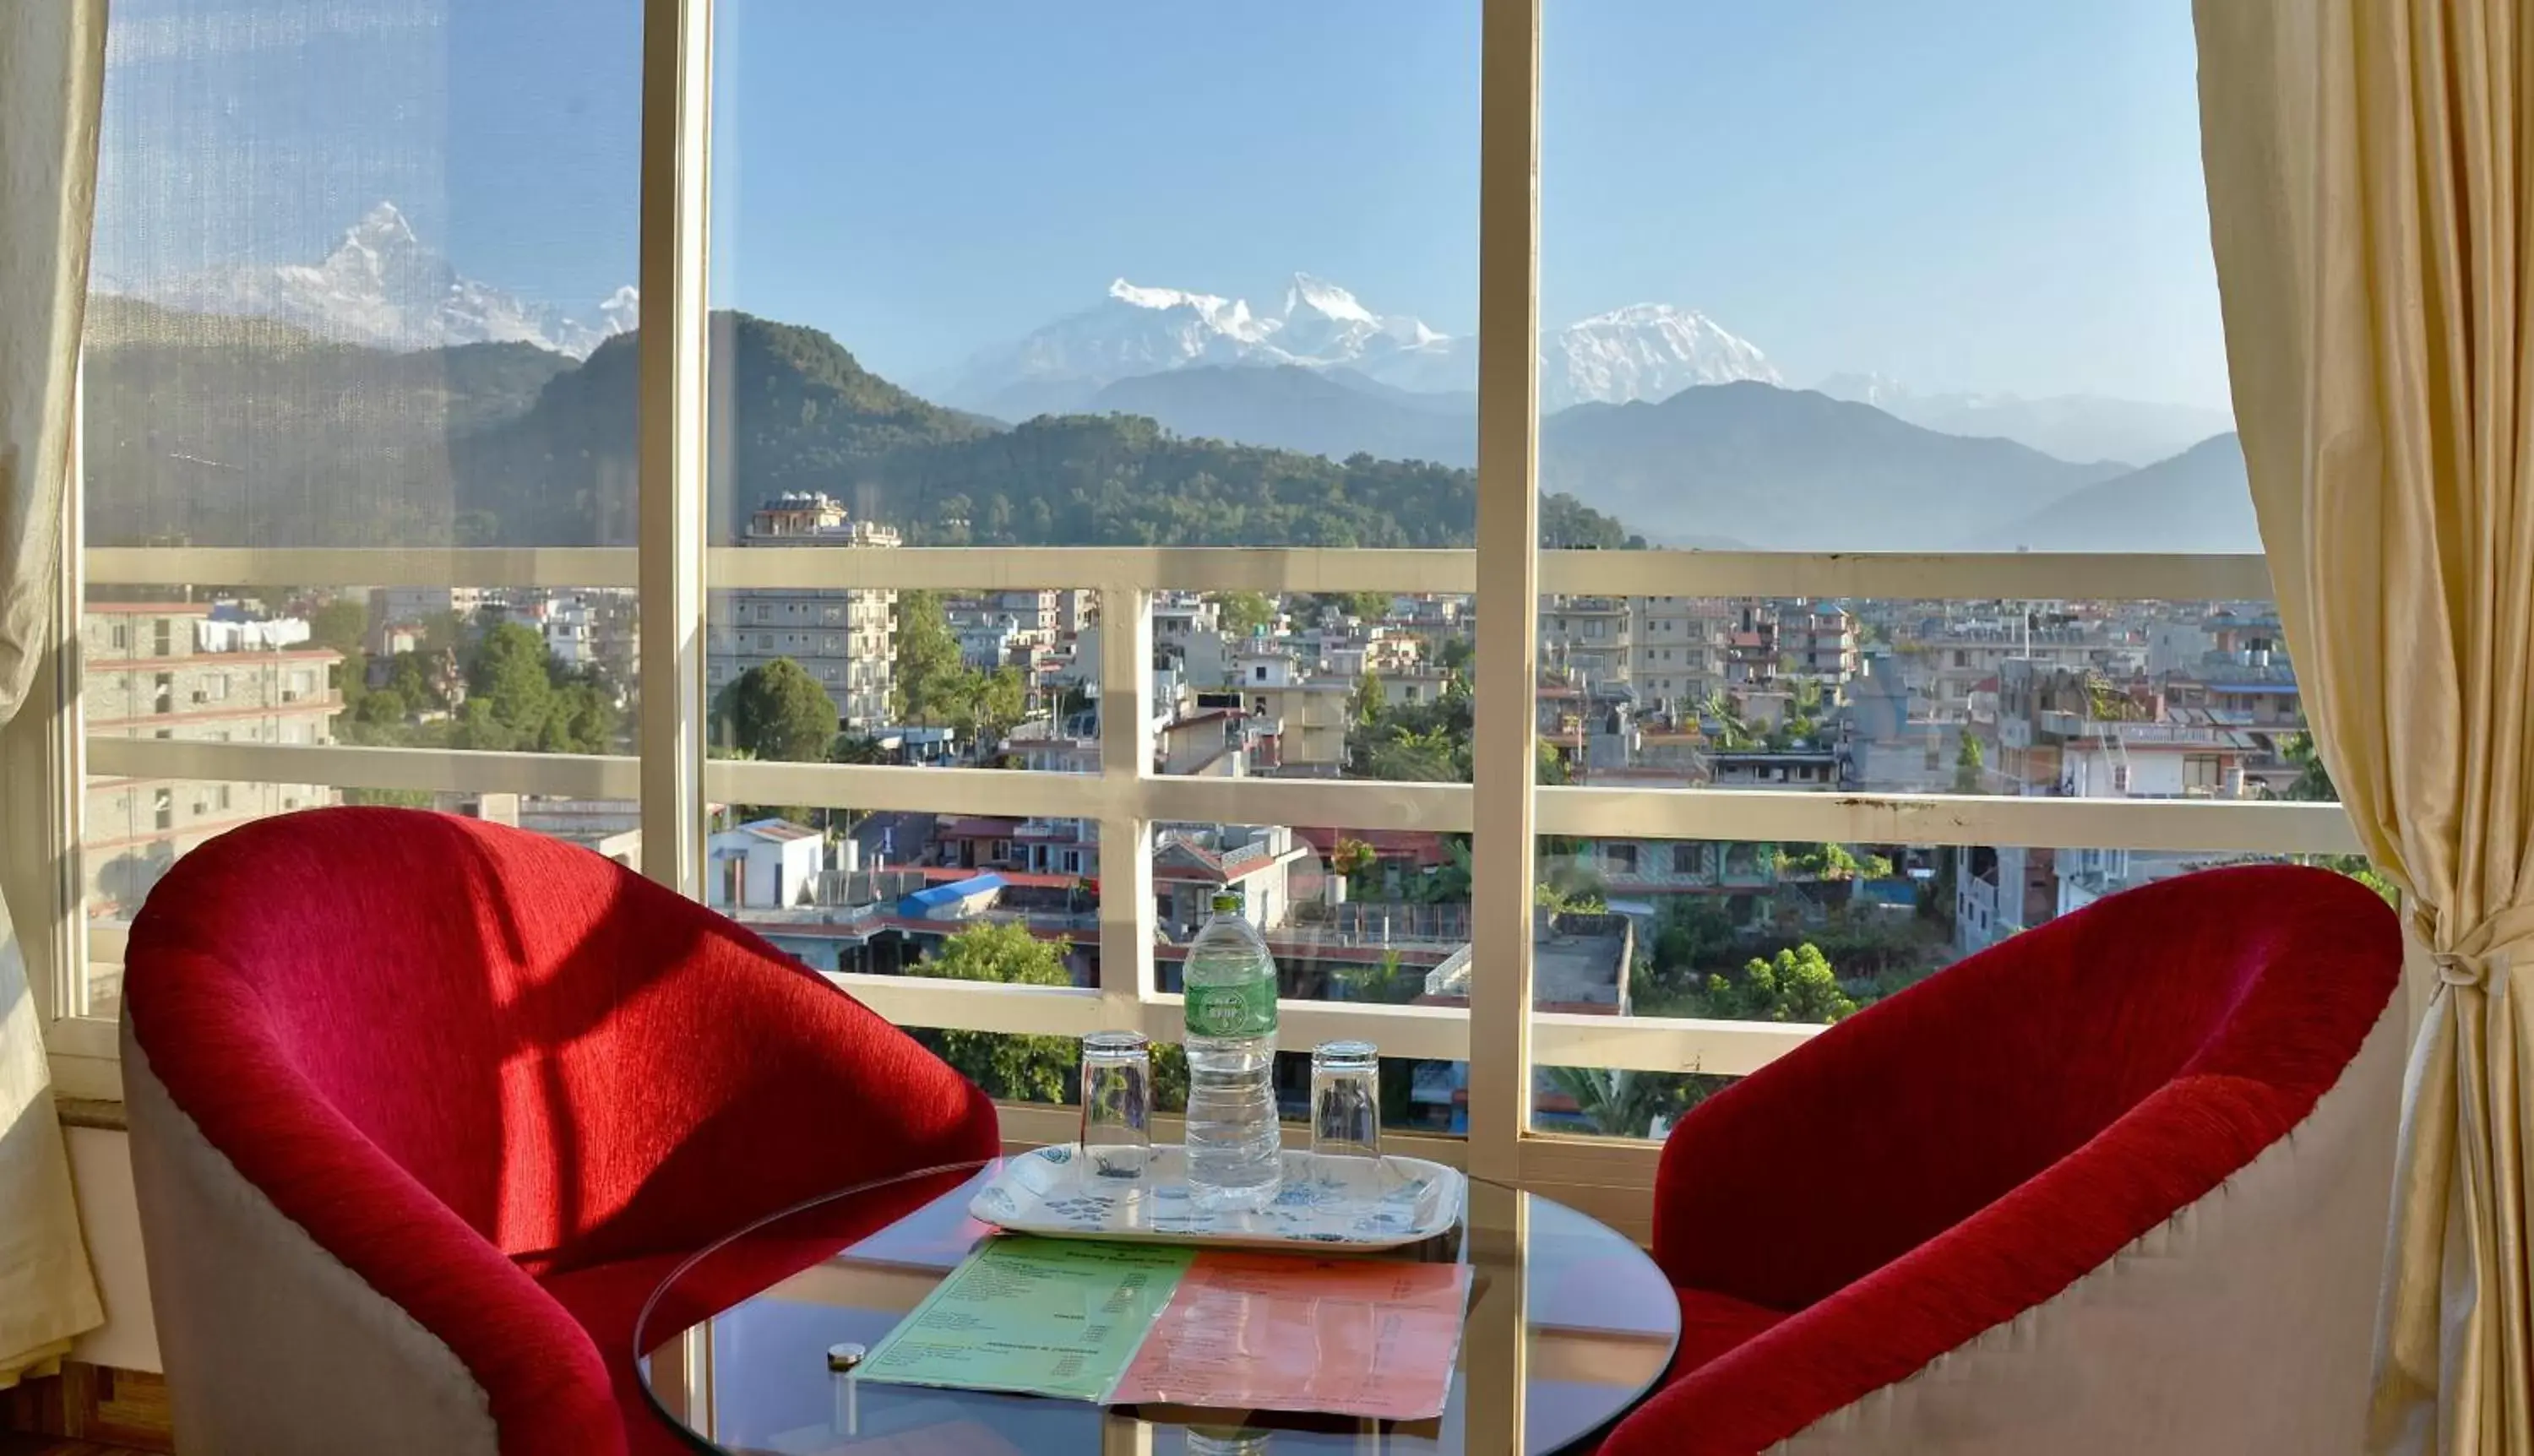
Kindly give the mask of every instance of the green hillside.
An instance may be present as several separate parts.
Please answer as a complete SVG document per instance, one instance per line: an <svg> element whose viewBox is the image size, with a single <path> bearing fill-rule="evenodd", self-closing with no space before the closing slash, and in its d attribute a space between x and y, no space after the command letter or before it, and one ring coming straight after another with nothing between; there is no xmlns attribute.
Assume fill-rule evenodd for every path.
<svg viewBox="0 0 2534 1456"><path fill-rule="evenodd" d="M481 345L399 354L323 342L280 325L175 315L118 302L90 328L90 537L101 544L158 539L213 544L624 544L634 538L637 370L634 337L612 338L581 364L519 345ZM1044 416L1007 429L923 400L868 371L824 333L728 312L711 319L710 523L715 539L734 539L756 502L783 491L822 490L922 544L1467 546L1475 528L1475 481L1470 470L1358 455L1345 459L1180 437L1138 415ZM1618 522L1561 496L1543 503L1543 536L1553 544L1621 547L1629 538Z"/></svg>

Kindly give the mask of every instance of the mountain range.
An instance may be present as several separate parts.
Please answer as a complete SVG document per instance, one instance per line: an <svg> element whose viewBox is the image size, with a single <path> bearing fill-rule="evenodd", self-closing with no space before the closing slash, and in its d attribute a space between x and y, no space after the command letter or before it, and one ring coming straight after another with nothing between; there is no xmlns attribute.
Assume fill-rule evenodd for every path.
<svg viewBox="0 0 2534 1456"><path fill-rule="evenodd" d="M1365 308L1346 289L1297 275L1272 313L1227 298L1117 283L1104 303L970 362L962 384L929 397L873 375L825 334L740 314L713 316L714 532L731 539L757 499L783 489L821 489L931 543L1452 545L1471 538L1476 424L1472 341ZM633 299L573 322L457 275L382 204L321 264L186 279L145 298L101 295L90 305L89 444L92 538L278 544L571 543L632 539L634 398ZM2066 400L1941 402L1876 381L1850 382L1892 407L1783 388L1762 352L1696 314L1651 306L1601 316L1542 336L1558 399L1539 436L1544 537L1562 545L1660 544L1783 550L2259 549L2232 437L2204 439L2141 471L2106 452L2064 456L1996 434L1952 433L1900 417L1900 408L2067 427L2085 413ZM2215 422L2142 404L2124 448Z"/></svg>
<svg viewBox="0 0 2534 1456"><path fill-rule="evenodd" d="M2163 459L2234 427L2230 413L2206 407L2080 394L2027 398L2009 394L1923 393L1880 375L1840 374L1826 378L1814 388L1833 397L1865 403L1922 427L1949 434L2009 439L2064 459L2082 461L2109 459L2138 464Z"/></svg>
<svg viewBox="0 0 2534 1456"><path fill-rule="evenodd" d="M1188 369L1238 366L1337 370L1400 392L1448 394L1476 391L1478 340L1439 333L1413 316L1376 314L1343 286L1297 273L1273 311L1255 310L1246 300L1115 280L1102 300L918 385L934 398L1006 420L1082 409L1114 383ZM1554 410L1581 401L1657 398L1690 386L1747 379L1779 382L1780 375L1759 349L1697 312L1661 304L1640 304L1592 317L1540 335L1542 406Z"/></svg>
<svg viewBox="0 0 2534 1456"><path fill-rule="evenodd" d="M522 343L573 358L586 357L603 339L635 327L638 295L629 284L578 314L532 301L459 274L447 259L422 243L398 208L382 201L355 222L324 259L313 265L246 266L220 269L131 288L133 296L190 313L272 319L299 327L319 339L408 351L476 343Z"/></svg>

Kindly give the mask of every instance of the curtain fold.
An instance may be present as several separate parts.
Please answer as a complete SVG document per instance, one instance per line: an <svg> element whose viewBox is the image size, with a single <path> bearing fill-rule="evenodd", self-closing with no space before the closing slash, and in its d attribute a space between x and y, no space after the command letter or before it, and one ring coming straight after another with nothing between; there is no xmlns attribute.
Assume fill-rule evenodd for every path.
<svg viewBox="0 0 2534 1456"><path fill-rule="evenodd" d="M44 647L60 565L61 504L70 454L73 394L92 222L98 117L104 66L105 0L13 0L0 6L0 724L23 704ZM69 1350L72 1336L102 1322L103 1315L79 1228L64 1140L52 1104L41 1026L6 903L0 901L0 1388L45 1369Z"/></svg>
<svg viewBox="0 0 2534 1456"><path fill-rule="evenodd" d="M2322 755L2372 861L2400 888L2410 934L2438 978L2406 1080L2367 1444L2373 1452L2534 1453L2534 1341L2528 1341L2528 1175L2534 1168L2534 26L2515 0L2197 0L2203 160L2238 423L2283 622Z"/></svg>

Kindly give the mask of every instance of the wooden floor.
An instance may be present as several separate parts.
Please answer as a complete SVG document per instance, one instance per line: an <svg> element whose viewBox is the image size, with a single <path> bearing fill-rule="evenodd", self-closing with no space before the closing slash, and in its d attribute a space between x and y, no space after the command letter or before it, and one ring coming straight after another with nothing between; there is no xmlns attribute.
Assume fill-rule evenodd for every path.
<svg viewBox="0 0 2534 1456"><path fill-rule="evenodd" d="M0 1456L146 1456L131 1448L107 1445L76 1439L0 1432Z"/></svg>

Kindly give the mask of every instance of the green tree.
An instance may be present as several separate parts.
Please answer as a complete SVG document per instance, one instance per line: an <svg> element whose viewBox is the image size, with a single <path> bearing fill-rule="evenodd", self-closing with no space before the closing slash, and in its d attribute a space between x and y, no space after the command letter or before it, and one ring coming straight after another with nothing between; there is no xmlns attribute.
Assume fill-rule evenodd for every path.
<svg viewBox="0 0 2534 1456"><path fill-rule="evenodd" d="M1768 958L1752 958L1737 980L1719 975L1708 978L1706 1014L1718 1018L1816 1024L1835 1022L1856 1011L1857 1003L1844 993L1830 962L1816 944L1806 942Z"/></svg>
<svg viewBox="0 0 2534 1456"><path fill-rule="evenodd" d="M1276 603L1264 593L1254 591L1233 591L1216 597L1221 633L1230 637L1247 637L1273 626L1278 614Z"/></svg>
<svg viewBox="0 0 2534 1456"><path fill-rule="evenodd" d="M833 700L810 673L787 656L749 668L724 691L716 712L729 724L732 741L760 760L818 761L826 758L837 735L837 715Z"/></svg>
<svg viewBox="0 0 2534 1456"><path fill-rule="evenodd" d="M892 709L902 722L940 725L958 722L965 716L971 692L970 675L956 637L950 631L938 594L928 590L902 592L899 598L892 693Z"/></svg>
<svg viewBox="0 0 2534 1456"><path fill-rule="evenodd" d="M1054 1103L1066 1102L1079 1062L1078 1044L1071 1038L923 1029L913 1034L953 1067L995 1097L1006 1100ZM1072 985L1063 960L1070 947L1064 942L1040 940L1018 922L993 922L975 925L948 936L935 954L908 968L908 974L933 978L1058 987Z"/></svg>
<svg viewBox="0 0 2534 1456"><path fill-rule="evenodd" d="M1651 952L1652 970L1648 989L1653 995L1641 1000L1641 1008L1653 1013L1642 1001L1658 1000L1668 1002L1696 997L1704 988L1701 969L1720 964L1727 965L1740 937L1720 902L1709 896L1679 896L1666 906L1659 923Z"/></svg>
<svg viewBox="0 0 2534 1456"><path fill-rule="evenodd" d="M1351 720L1359 727L1368 729L1379 725L1387 709L1386 692L1379 674L1367 671L1358 680L1350 700L1349 711Z"/></svg>
<svg viewBox="0 0 2534 1456"><path fill-rule="evenodd" d="M348 660L365 650L369 625L369 610L366 602L349 598L337 598L314 609L309 618L312 646L335 651Z"/></svg>
<svg viewBox="0 0 2534 1456"><path fill-rule="evenodd" d="M1366 765L1369 778L1406 782L1445 782L1466 780L1468 776L1462 765L1466 745L1457 743L1448 731L1440 728L1422 733L1403 727L1393 727L1387 740L1373 745Z"/></svg>
<svg viewBox="0 0 2534 1456"><path fill-rule="evenodd" d="M1563 914L1603 914L1608 910L1605 895L1589 875L1583 877L1585 883L1567 884L1545 881L1535 886L1535 906L1552 916Z"/></svg>
<svg viewBox="0 0 2534 1456"><path fill-rule="evenodd" d="M1844 880L1857 879L1866 868L1845 846L1834 843L1816 843L1781 847L1781 872L1799 878L1821 880Z"/></svg>
<svg viewBox="0 0 2534 1456"><path fill-rule="evenodd" d="M1378 860L1377 852L1366 842L1354 838L1341 836L1330 856L1330 869L1351 880L1356 877L1374 867Z"/></svg>
<svg viewBox="0 0 2534 1456"><path fill-rule="evenodd" d="M2339 796L2311 731L2288 736L2281 742L2280 753L2285 759L2298 767L2299 773L2283 793L2290 800L2310 802L2338 802Z"/></svg>
<svg viewBox="0 0 2534 1456"><path fill-rule="evenodd" d="M1954 792L1966 795L1983 793L1985 758L1980 741L1968 731L1963 731L1955 765Z"/></svg>
<svg viewBox="0 0 2534 1456"><path fill-rule="evenodd" d="M1547 739L1536 739L1536 757L1535 783L1543 786L1563 786L1573 783L1573 776L1565 758Z"/></svg>
<svg viewBox="0 0 2534 1456"><path fill-rule="evenodd" d="M407 722L413 711L398 689L392 686L365 694L351 713L354 721L367 725L386 726L399 726Z"/></svg>
<svg viewBox="0 0 2534 1456"><path fill-rule="evenodd" d="M997 746L1027 715L1027 684L1018 668L1006 666L990 673L971 673L965 687L968 716L977 733L980 753L990 746Z"/></svg>
<svg viewBox="0 0 2534 1456"><path fill-rule="evenodd" d="M553 707L554 690L548 649L538 632L519 624L503 623L488 630L469 663L466 676L469 719L484 715L514 736L532 739L540 732Z"/></svg>
<svg viewBox="0 0 2534 1456"><path fill-rule="evenodd" d="M1575 1100L1579 1114L1602 1136L1651 1137L1658 1120L1672 1121L1730 1082L1730 1078L1690 1073L1665 1073L1558 1066L1543 1068L1551 1085Z"/></svg>
<svg viewBox="0 0 2534 1456"><path fill-rule="evenodd" d="M453 610L435 614L424 621L420 650L426 653L455 653L464 649L469 634L468 625L463 615Z"/></svg>
<svg viewBox="0 0 2534 1456"><path fill-rule="evenodd" d="M559 686L538 741L541 751L552 753L596 754L609 752L618 746L616 742L622 716L613 698L595 683L577 679Z"/></svg>

